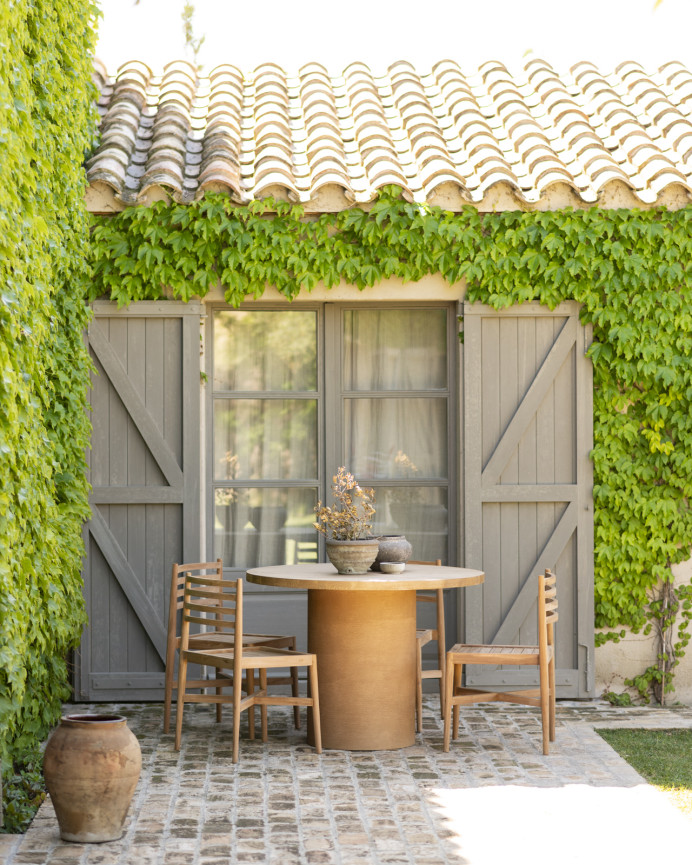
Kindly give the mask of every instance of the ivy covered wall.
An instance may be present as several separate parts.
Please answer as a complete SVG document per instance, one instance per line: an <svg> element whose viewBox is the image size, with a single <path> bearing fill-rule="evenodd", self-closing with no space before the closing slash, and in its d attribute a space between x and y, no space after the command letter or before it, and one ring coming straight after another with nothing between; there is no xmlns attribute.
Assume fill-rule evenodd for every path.
<svg viewBox="0 0 692 865"><path fill-rule="evenodd" d="M78 643L84 618L80 573L83 520L88 516L85 459L89 430L86 404L89 364L82 337L87 315L84 294L89 271L84 255L88 237L83 160L95 130L90 58L94 41L94 6L87 0L0 0L0 343L0 658L0 747L5 761L34 739L43 737L59 717L61 702L69 692L66 661L70 648Z"/></svg>
<svg viewBox="0 0 692 865"><path fill-rule="evenodd" d="M582 320L593 325L594 341L590 351L594 366L595 583L596 623L617 638L621 626L661 628L666 656L639 681L643 694L667 681L684 649L690 606L690 589L672 590L670 565L689 559L692 535L692 207L676 211L599 210L480 214L474 209L451 213L402 201L397 188L387 188L369 211L354 209L309 219L298 206L265 202L237 209L224 196L212 195L192 205L157 204L97 220L93 236L94 277L90 297L108 295L120 303L169 296L186 300L221 283L230 304L261 295L268 283L290 298L322 281L330 288L343 279L364 288L392 275L411 282L438 271L451 283L466 278L469 298L497 308L537 300L551 307L570 298L583 304ZM684 632L676 637L670 629L678 616Z"/></svg>

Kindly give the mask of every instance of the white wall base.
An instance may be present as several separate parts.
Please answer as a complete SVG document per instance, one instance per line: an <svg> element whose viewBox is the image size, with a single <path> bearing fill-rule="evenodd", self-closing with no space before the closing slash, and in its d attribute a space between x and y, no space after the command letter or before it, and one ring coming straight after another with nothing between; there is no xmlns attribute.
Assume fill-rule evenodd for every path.
<svg viewBox="0 0 692 865"><path fill-rule="evenodd" d="M611 691L618 693L625 691L624 680L636 676L656 662L655 642L653 635L646 636L629 633L618 643L610 642L596 649L595 657L596 665L596 695L600 696L605 692ZM692 642L674 673L675 692L666 696L667 706L677 702L687 705L692 705ZM692 579L692 559L673 567L676 584L689 584Z"/></svg>

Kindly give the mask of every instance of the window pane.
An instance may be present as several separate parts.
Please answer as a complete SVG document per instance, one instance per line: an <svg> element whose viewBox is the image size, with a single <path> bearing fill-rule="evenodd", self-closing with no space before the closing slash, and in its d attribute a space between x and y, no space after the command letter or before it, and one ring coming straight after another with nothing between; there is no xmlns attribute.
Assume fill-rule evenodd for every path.
<svg viewBox="0 0 692 865"><path fill-rule="evenodd" d="M317 477L316 451L317 431L317 401L310 399L297 400L281 399L264 400L256 399L215 399L214 404L214 480L256 479L308 479Z"/></svg>
<svg viewBox="0 0 692 865"><path fill-rule="evenodd" d="M214 312L214 360L213 383L214 390L261 391L314 391L317 386L316 345L317 341L316 311L283 310L279 311L223 310Z"/></svg>
<svg viewBox="0 0 692 865"><path fill-rule="evenodd" d="M317 532L312 526L317 498L317 489L291 488L252 489L225 487L215 489L214 530L214 557L221 557L226 567L247 568L262 565L292 564L317 560Z"/></svg>
<svg viewBox="0 0 692 865"><path fill-rule="evenodd" d="M367 399L345 399L345 449L347 464L359 480L383 478L443 478L447 476L447 399L401 398Z"/></svg>
<svg viewBox="0 0 692 865"><path fill-rule="evenodd" d="M412 545L413 551L411 558L430 561L440 558L444 564L447 560L448 540L447 491L443 488L435 487L376 487L376 512L373 527L374 534L404 534Z"/></svg>
<svg viewBox="0 0 692 865"><path fill-rule="evenodd" d="M445 389L447 385L447 313L445 309L416 308L387 310L371 309L344 311L344 332L343 385L345 390L416 390Z"/></svg>

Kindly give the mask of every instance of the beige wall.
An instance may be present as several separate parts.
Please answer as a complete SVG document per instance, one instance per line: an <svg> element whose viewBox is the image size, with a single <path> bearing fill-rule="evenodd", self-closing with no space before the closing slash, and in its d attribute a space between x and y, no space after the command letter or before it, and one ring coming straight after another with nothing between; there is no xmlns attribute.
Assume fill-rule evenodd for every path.
<svg viewBox="0 0 692 865"><path fill-rule="evenodd" d="M329 290L322 282L318 282L312 291L301 291L296 300L304 302L348 302L357 301L366 302L395 301L408 302L433 301L456 302L464 299L466 286L465 280L449 285L441 274L431 274L422 277L418 282L405 282L397 277L388 278L362 291L350 282L342 281ZM288 303L288 299L272 286L267 286L261 297L256 300L249 297L248 301L254 303ZM224 301L224 290L218 285L204 297L204 303Z"/></svg>
<svg viewBox="0 0 692 865"><path fill-rule="evenodd" d="M628 690L624 685L624 680L639 674L656 662L656 649L653 635L646 636L628 633L626 637L618 643L609 643L596 649L596 694L599 696L608 691L619 693ZM681 660L675 672L675 693L667 696L667 703L671 704L677 701L692 706L692 648L688 647L687 653ZM688 583L692 580L692 559L673 567L676 585ZM635 691L630 689L633 696Z"/></svg>

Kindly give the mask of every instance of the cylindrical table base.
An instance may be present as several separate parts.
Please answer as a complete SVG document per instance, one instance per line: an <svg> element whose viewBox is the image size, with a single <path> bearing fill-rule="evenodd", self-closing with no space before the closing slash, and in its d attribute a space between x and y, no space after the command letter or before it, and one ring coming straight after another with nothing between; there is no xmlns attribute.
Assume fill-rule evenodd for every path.
<svg viewBox="0 0 692 865"><path fill-rule="evenodd" d="M416 610L415 591L352 591L310 590L308 594L308 637L309 651L317 654L322 741L324 748L351 750L385 750L413 746L415 739L415 718Z"/></svg>

